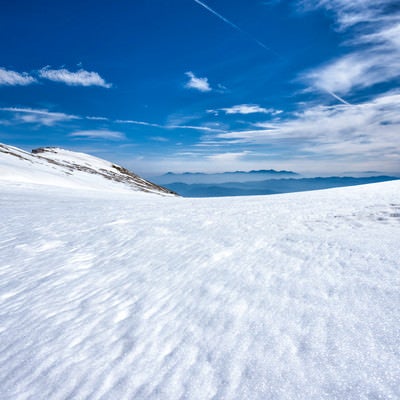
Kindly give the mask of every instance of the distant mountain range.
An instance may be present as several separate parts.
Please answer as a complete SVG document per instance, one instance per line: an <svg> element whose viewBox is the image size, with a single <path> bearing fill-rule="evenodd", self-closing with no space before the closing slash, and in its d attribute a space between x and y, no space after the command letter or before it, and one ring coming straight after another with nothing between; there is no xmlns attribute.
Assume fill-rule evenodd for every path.
<svg viewBox="0 0 400 400"><path fill-rule="evenodd" d="M275 179L301 177L300 175L292 171L280 170L280 171L272 169L265 170L238 171L217 173L212 174L197 172L191 172L177 173L169 172L161 176L152 177L151 180L162 185L174 183L199 184L207 184L231 182L243 182L260 181L268 179Z"/></svg>
<svg viewBox="0 0 400 400"><path fill-rule="evenodd" d="M186 173L180 174L170 173L152 179L156 184L142 178L130 171L120 166L87 154L69 151L60 148L50 147L35 149L30 153L14 147L0 144L0 181L6 181L16 184L24 183L91 190L110 191L114 192L125 191L132 191L145 192L166 195L174 195L178 194L185 197L210 197L264 195L293 192L307 191L380 182L398 179L392 176L352 177L329 177L303 178L298 174L291 171L261 170L225 172L216 174L196 173Z"/></svg>
<svg viewBox="0 0 400 400"><path fill-rule="evenodd" d="M185 197L212 197L235 196L265 195L294 192L307 191L365 184L399 179L400 178L389 176L377 176L373 177L325 177L290 179L272 179L261 181L237 182L228 182L217 184L187 184L182 182L167 184L165 186Z"/></svg>

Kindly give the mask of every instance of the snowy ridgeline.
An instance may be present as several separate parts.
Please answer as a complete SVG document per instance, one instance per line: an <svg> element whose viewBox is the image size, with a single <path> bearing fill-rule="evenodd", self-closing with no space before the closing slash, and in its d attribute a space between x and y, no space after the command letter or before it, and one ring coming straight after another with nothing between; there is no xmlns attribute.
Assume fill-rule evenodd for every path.
<svg viewBox="0 0 400 400"><path fill-rule="evenodd" d="M49 147L36 149L29 153L18 148L0 143L0 181L14 183L42 185L94 191L130 192L134 191L139 192L154 193L165 196L176 195L172 191L152 183L142 178L128 170L120 166L99 158L84 153L74 152L59 148Z"/></svg>
<svg viewBox="0 0 400 400"><path fill-rule="evenodd" d="M84 192L53 187L0 183L0 395L2 400L45 399L351 399L400 398L399 314L400 206L400 185L398 181L350 188L253 198L185 199L139 193Z"/></svg>

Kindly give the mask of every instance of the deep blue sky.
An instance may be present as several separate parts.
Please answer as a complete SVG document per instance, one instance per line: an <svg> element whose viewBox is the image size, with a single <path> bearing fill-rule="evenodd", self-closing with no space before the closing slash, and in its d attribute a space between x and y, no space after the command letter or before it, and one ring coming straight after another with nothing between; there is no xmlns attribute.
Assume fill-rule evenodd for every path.
<svg viewBox="0 0 400 400"><path fill-rule="evenodd" d="M227 0L67 1L16 1L2 3L0 18L0 142L28 149L41 146L59 146L86 152L118 162L140 173L150 175L170 171L198 171L213 172L256 169L288 169L311 174L335 174L368 171L400 173L399 151L400 115L399 66L400 60L400 11L395 1L304 0L300 1Z"/></svg>

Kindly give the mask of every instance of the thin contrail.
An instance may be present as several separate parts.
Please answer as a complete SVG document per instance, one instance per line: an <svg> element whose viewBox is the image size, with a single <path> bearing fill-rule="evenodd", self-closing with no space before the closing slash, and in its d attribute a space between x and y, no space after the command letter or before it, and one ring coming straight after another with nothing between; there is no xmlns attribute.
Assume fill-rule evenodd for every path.
<svg viewBox="0 0 400 400"><path fill-rule="evenodd" d="M230 26L244 35L256 43L265 50L274 54L278 57L282 58L280 54L266 45L234 23L220 14L203 2L199 0L192 0L198 4ZM346 105L352 105L333 92L326 90L326 92L337 100Z"/></svg>
<svg viewBox="0 0 400 400"><path fill-rule="evenodd" d="M243 34L256 43L265 50L266 50L273 53L279 57L281 56L272 49L244 30L211 8L206 4L199 0L192 0L223 21L227 24L229 25L236 30Z"/></svg>
<svg viewBox="0 0 400 400"><path fill-rule="evenodd" d="M345 100L344 99L333 92L326 90L327 93L342 103L346 105L351 106L351 104Z"/></svg>

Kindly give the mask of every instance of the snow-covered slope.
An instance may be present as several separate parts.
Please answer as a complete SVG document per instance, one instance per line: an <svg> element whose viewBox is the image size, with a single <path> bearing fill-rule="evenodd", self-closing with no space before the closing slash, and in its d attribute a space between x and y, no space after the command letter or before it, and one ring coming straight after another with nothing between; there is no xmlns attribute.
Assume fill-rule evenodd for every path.
<svg viewBox="0 0 400 400"><path fill-rule="evenodd" d="M37 184L61 187L67 187L71 189L79 189L110 191L140 191L168 195L174 194L173 192L143 179L124 168L99 158L82 153L70 151L58 148L39 148L29 153L14 147L0 144L0 181L16 182L28 184Z"/></svg>
<svg viewBox="0 0 400 400"><path fill-rule="evenodd" d="M348 188L251 198L191 199L94 191L73 191L55 187L15 185L2 181L0 185L0 396L1 400L46 399L264 399L400 399L400 270L400 181Z"/></svg>

